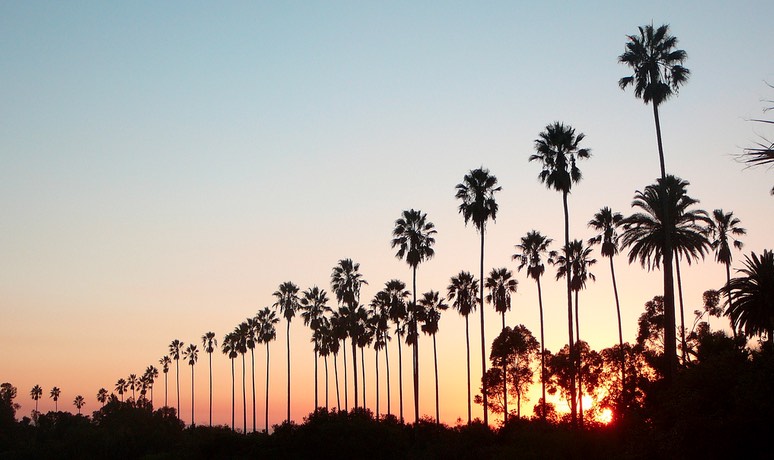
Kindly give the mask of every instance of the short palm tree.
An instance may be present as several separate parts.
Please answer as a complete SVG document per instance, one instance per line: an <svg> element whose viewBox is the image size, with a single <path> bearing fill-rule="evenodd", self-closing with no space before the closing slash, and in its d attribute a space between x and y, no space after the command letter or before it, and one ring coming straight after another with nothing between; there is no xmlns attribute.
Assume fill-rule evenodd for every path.
<svg viewBox="0 0 774 460"><path fill-rule="evenodd" d="M554 264L554 259L557 255L556 251L548 250L548 247L553 240L543 235L536 230L532 230L522 237L520 243L515 246L520 252L513 255L512 259L518 261L517 271L521 271L525 267L528 276L536 281L538 293L540 319L541 365L542 404L545 408L546 395L545 386L546 380L544 322L541 285L540 284L540 277L545 273L545 266L542 258L547 255L546 262L550 264ZM545 419L545 410L541 410L541 418Z"/></svg>
<svg viewBox="0 0 774 460"><path fill-rule="evenodd" d="M501 191L501 187L497 186L497 178L489 173L488 169L478 168L465 175L462 182L456 185L456 192L455 197L461 201L458 210L463 216L465 223L472 222L480 235L480 279L484 280L484 252L486 225L489 219L495 222L498 209L498 205L494 197L495 193ZM481 328L481 350L483 397L484 424L488 427L488 406L486 386L486 382L483 378L486 374L486 346L484 320L484 309L480 308ZM480 282L479 304L484 305L484 284Z"/></svg>
<svg viewBox="0 0 774 460"><path fill-rule="evenodd" d="M485 286L489 293L486 297L486 301L494 307L496 312L501 313L502 323L502 329L505 329L505 313L511 309L511 294L517 292L518 281L514 279L511 271L506 268L500 268L498 269L493 269L485 281Z"/></svg>
<svg viewBox="0 0 774 460"><path fill-rule="evenodd" d="M436 423L440 425L438 371L437 356L436 335L439 329L439 321L441 316L441 312L448 309L448 305L444 303L444 298L436 291L430 291L423 294L422 298L419 302L423 308L423 324L421 328L423 332L431 336L433 340L434 366L435 377L436 409Z"/></svg>
<svg viewBox="0 0 774 460"><path fill-rule="evenodd" d="M128 388L132 391L132 404L136 403L136 399L135 390L140 390L140 382L136 374L130 374L127 379Z"/></svg>
<svg viewBox="0 0 774 460"><path fill-rule="evenodd" d="M153 402L153 388L155 381L158 377L159 373L158 369L154 365L149 365L146 369L143 375L143 378L149 388L151 392L151 405Z"/></svg>
<svg viewBox="0 0 774 460"><path fill-rule="evenodd" d="M195 427L194 410L195 395L194 386L194 367L198 359L198 347L194 344L189 344L187 348L184 350L183 355L184 359L187 360L189 366L191 366L191 397L192 401L191 410L192 417L191 421L191 425Z"/></svg>
<svg viewBox="0 0 774 460"><path fill-rule="evenodd" d="M391 414L390 399L390 381L388 352L387 342L391 339L388 333L389 327L389 318L391 298L390 294L385 288L377 293L370 304L374 331L374 339L373 346L375 354L376 397L376 417L379 418L380 397L379 370L379 351L384 349L386 360L387 382L387 413Z"/></svg>
<svg viewBox="0 0 774 460"><path fill-rule="evenodd" d="M761 338L766 337L768 347L774 347L774 251L764 250L760 257L754 253L749 256L745 256L744 268L736 271L743 276L732 278L721 290L729 299L733 297L735 302L726 301L725 315L730 317L733 327L748 337L757 336Z"/></svg>
<svg viewBox="0 0 774 460"><path fill-rule="evenodd" d="M595 230L598 234L587 241L589 245L601 244L601 256L609 258L612 282L617 315L621 365L621 397L623 398L624 394L625 382L625 350L623 345L621 312L616 280L613 259L619 252L619 230L623 224L623 215L617 212L613 212L610 207L602 207L588 223L588 226ZM621 409L623 409L623 399L621 401Z"/></svg>
<svg viewBox="0 0 774 460"><path fill-rule="evenodd" d="M547 188L562 192L564 215L564 246L569 246L569 214L567 198L574 184L580 181L582 177L581 171L577 166L577 160L591 157L590 149L580 147L580 143L586 136L582 133L576 134L575 129L562 123L555 122L548 125L535 141L535 153L529 157L529 161L537 161L541 163L542 169L539 175L540 181L545 184ZM567 281L567 300L569 343L571 356L573 354L574 344L572 320L572 299L570 281L568 276ZM577 417L576 396L576 387L574 375L571 375L570 387L571 399L571 418L574 426ZM568 272L571 268L565 267Z"/></svg>
<svg viewBox="0 0 774 460"><path fill-rule="evenodd" d="M401 339L404 333L404 324L407 318L407 300L410 294L406 289L405 283L396 279L386 282L384 290L389 296L389 318L396 326L395 331L397 335L397 341L399 364L399 416L402 424L404 420L403 409L403 389L402 366L402 346Z"/></svg>
<svg viewBox="0 0 774 460"><path fill-rule="evenodd" d="M226 333L221 345L221 351L231 360L232 376L232 431L235 431L235 366L234 361L238 354L238 337L235 332Z"/></svg>
<svg viewBox="0 0 774 460"><path fill-rule="evenodd" d="M305 326L309 326L313 333L319 328L320 324L326 313L332 312L332 308L328 304L329 300L324 289L314 286L304 291L300 300L301 316ZM315 411L318 406L318 368L317 364L318 358L318 346L314 346L314 365Z"/></svg>
<svg viewBox="0 0 774 460"><path fill-rule="evenodd" d="M184 345L182 341L175 339L170 343L169 348L170 357L175 361L176 367L176 377L177 399L177 412L178 418L180 415L180 402L179 371L179 361Z"/></svg>
<svg viewBox="0 0 774 460"><path fill-rule="evenodd" d="M116 383L115 387L115 391L118 393L121 398L122 403L124 400L123 396L126 391L127 391L128 387L128 383L127 382L124 378L120 378Z"/></svg>
<svg viewBox="0 0 774 460"><path fill-rule="evenodd" d="M53 387L51 391L50 392L50 397L54 400L55 404L55 411L58 412L58 400L61 394L61 390L57 387Z"/></svg>
<svg viewBox="0 0 774 460"><path fill-rule="evenodd" d="M670 34L668 24L654 28L652 24L639 27L639 35L627 35L626 51L618 57L618 62L626 65L632 69L632 75L621 78L618 83L621 90L633 85L635 97L642 100L646 104L651 103L653 108L662 182L667 179L658 109L660 105L678 92L680 86L687 82L690 72L683 64L687 57L686 51L675 48L679 40ZM664 268L663 272L665 319L665 354L667 358L666 375L667 382L671 381L676 371L677 363L675 332L674 284L672 269L673 245L670 232L664 232L662 245L664 249ZM670 222L669 204L665 201L661 203L663 217Z"/></svg>
<svg viewBox="0 0 774 460"><path fill-rule="evenodd" d="M81 408L85 405L85 401L82 395L78 395L74 398L73 403L77 409L79 416L81 413Z"/></svg>
<svg viewBox="0 0 774 460"><path fill-rule="evenodd" d="M715 250L716 261L726 266L726 284L730 283L730 267L732 259L732 253L731 246L739 250L743 248L743 243L735 237L746 235L746 230L740 226L741 221L733 215L733 212L726 213L721 209L715 209L707 223L707 234L712 249ZM727 301L729 305L733 305L733 300L728 296Z"/></svg>
<svg viewBox="0 0 774 460"><path fill-rule="evenodd" d="M270 342L276 339L276 325L279 321L279 319L274 311L268 307L257 312L256 318L259 325L259 329L258 342L266 344L266 378L265 411L265 433L268 433L269 422L268 421L269 387L269 369L270 357L269 346Z"/></svg>
<svg viewBox="0 0 774 460"><path fill-rule="evenodd" d="M312 340L316 354L323 358L325 374L325 404L326 410L329 410L329 377L328 358L331 353L331 345L334 340L331 330L330 320L326 316L322 316L319 320L317 327L313 331Z"/></svg>
<svg viewBox="0 0 774 460"><path fill-rule="evenodd" d="M416 276L417 268L420 263L430 259L434 256L433 246L435 242L434 236L437 232L433 223L427 220L427 214L417 210L411 209L402 211L401 217L396 220L391 243L392 249L397 247L396 258L405 259L412 270L413 288L413 302L417 303ZM415 421L419 422L419 373L418 340L413 345L413 372L415 416ZM418 329L415 323L412 328Z"/></svg>
<svg viewBox="0 0 774 460"><path fill-rule="evenodd" d="M209 426L212 426L212 354L218 346L218 343L214 332L208 331L201 337L203 350L208 354L209 362Z"/></svg>
<svg viewBox="0 0 774 460"><path fill-rule="evenodd" d="M359 305L355 314L357 331L355 335L357 345L360 350L361 362L362 406L365 410L367 407L366 376L364 357L364 349L368 346L372 344L375 336L375 322L371 311L366 309L363 305Z"/></svg>
<svg viewBox="0 0 774 460"><path fill-rule="evenodd" d="M293 283L288 281L281 284L278 289L273 295L276 299L274 306L287 321L287 371L288 375L287 384L287 421L290 422L291 388L291 363L290 340L290 326L292 320L300 306L298 296L299 288Z"/></svg>
<svg viewBox="0 0 774 460"><path fill-rule="evenodd" d="M42 396L43 392L42 388L38 385L36 383L31 390L30 394L31 398L35 401L35 411L37 414L38 410L38 402L39 400Z"/></svg>
<svg viewBox="0 0 774 460"><path fill-rule="evenodd" d="M97 401L104 407L105 404L108 398L108 391L104 388L100 388L97 394Z"/></svg>
<svg viewBox="0 0 774 460"><path fill-rule="evenodd" d="M471 312L475 311L478 301L478 282L469 271L461 271L459 274L451 278L449 286L447 288L447 299L452 302L452 306L459 314L465 318L466 334L467 381L467 396L468 424L470 424L472 419L471 404L470 348L469 331L469 323L468 319Z"/></svg>
<svg viewBox="0 0 774 460"><path fill-rule="evenodd" d="M167 407L168 405L168 379L169 365L171 364L171 360L168 355L164 355L159 361L159 362L162 367L162 371L164 375L165 379L165 394L164 406Z"/></svg>

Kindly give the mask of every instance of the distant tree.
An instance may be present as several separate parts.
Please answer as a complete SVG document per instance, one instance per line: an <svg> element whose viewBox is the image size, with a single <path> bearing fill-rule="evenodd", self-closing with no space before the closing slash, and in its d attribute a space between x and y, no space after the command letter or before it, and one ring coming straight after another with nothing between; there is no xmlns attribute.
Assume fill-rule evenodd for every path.
<svg viewBox="0 0 774 460"><path fill-rule="evenodd" d="M119 395L121 398L121 402L125 401L123 397L124 393L128 390L128 383L125 379L121 378L119 378L115 386L115 390Z"/></svg>
<svg viewBox="0 0 774 460"><path fill-rule="evenodd" d="M502 320L502 329L505 329L505 313L511 309L511 294L516 293L517 289L518 281L514 279L511 271L506 268L501 268L497 269L493 269L485 281L485 286L490 293L486 296L486 301L492 305L496 311L501 314Z"/></svg>
<svg viewBox="0 0 774 460"><path fill-rule="evenodd" d="M246 393L246 363L245 358L248 348L247 343L251 334L250 329L246 322L244 321L235 327L234 332L236 339L237 351L242 358L242 376L243 410L243 433L247 434L247 416Z"/></svg>
<svg viewBox="0 0 774 460"><path fill-rule="evenodd" d="M292 320L300 306L298 296L299 288L293 283L288 281L281 284L278 289L273 295L277 299L273 307L278 309L280 314L284 316L287 322L287 369L288 374L287 385L287 421L290 422L291 388L291 365L290 342L290 325Z"/></svg>
<svg viewBox="0 0 774 460"><path fill-rule="evenodd" d="M733 327L748 337L757 336L766 340L768 347L774 348L774 251L764 250L762 255L758 256L754 252L749 256L745 256L744 268L736 270L741 276L733 278L720 290L729 298L734 297L734 304L727 300L725 314L730 317Z"/></svg>
<svg viewBox="0 0 774 460"><path fill-rule="evenodd" d="M105 403L107 402L108 396L108 391L104 388L100 388L100 389L97 394L97 401L104 407Z"/></svg>
<svg viewBox="0 0 774 460"><path fill-rule="evenodd" d="M171 359L175 361L176 367L176 378L177 400L177 411L178 417L180 414L180 399L179 395L180 391L179 380L179 361L184 345L182 341L175 339L170 343L169 348L169 352Z"/></svg>
<svg viewBox="0 0 774 460"><path fill-rule="evenodd" d="M159 363L162 367L162 371L164 375L165 380L164 403L164 407L168 407L168 379L169 365L171 364L171 360L168 355L164 355L159 361Z"/></svg>
<svg viewBox="0 0 774 460"><path fill-rule="evenodd" d="M235 368L234 361L238 354L238 337L235 332L226 333L221 345L221 351L231 360L232 392L232 423L231 425L232 431L235 431Z"/></svg>
<svg viewBox="0 0 774 460"><path fill-rule="evenodd" d="M136 397L135 390L139 390L140 388L140 383L138 378L136 374L130 374L127 379L128 388L132 391L132 403L136 402Z"/></svg>
<svg viewBox="0 0 774 460"><path fill-rule="evenodd" d="M462 182L456 185L456 198L462 201L457 209L463 216L466 226L469 221L472 221L480 235L480 280L479 303L482 307L480 311L481 327L481 350L482 376L486 374L486 346L484 320L484 252L486 224L490 218L494 223L498 209L498 205L494 197L495 193L501 191L501 187L497 186L497 178L489 173L488 169L478 168L465 175ZM483 382L485 389L483 393L484 426L488 426L488 404L486 386L486 382Z"/></svg>
<svg viewBox="0 0 774 460"><path fill-rule="evenodd" d="M39 400L42 396L43 392L42 388L38 385L34 385L30 393L31 397L35 402L35 413L39 412L38 409L38 402Z"/></svg>
<svg viewBox="0 0 774 460"><path fill-rule="evenodd" d="M251 367L252 405L252 422L253 432L256 432L256 408L255 385L255 363L254 350L258 342L259 325L257 321L258 320L253 317L245 319L246 329L245 344L251 355Z"/></svg>
<svg viewBox="0 0 774 460"><path fill-rule="evenodd" d="M407 319L407 300L410 295L404 282L394 279L387 282L384 289L389 297L389 318L395 325L395 332L397 336L397 343L399 363L399 416L402 424L404 420L403 409L403 389L402 366L402 344L401 339L405 332L405 323Z"/></svg>
<svg viewBox="0 0 774 460"><path fill-rule="evenodd" d="M57 387L55 385L50 392L50 396L53 400L55 403L55 411L58 412L58 400L61 394L61 390Z"/></svg>
<svg viewBox="0 0 774 460"><path fill-rule="evenodd" d="M370 304L370 314L374 331L374 339L373 346L375 354L376 397L376 417L378 420L380 413L380 396L379 369L379 351L383 349L385 353L387 377L387 413L391 414L390 401L390 383L389 364L387 342L391 339L388 333L389 327L389 318L391 299L390 293L386 288L376 293Z"/></svg>
<svg viewBox="0 0 774 460"><path fill-rule="evenodd" d="M13 401L18 395L18 389L9 382L0 383L0 427L9 427L15 425L15 416L16 412L21 406ZM3 436L0 436L0 441L3 441Z"/></svg>
<svg viewBox="0 0 774 460"><path fill-rule="evenodd" d="M317 330L323 317L327 313L332 312L331 308L328 304L329 300L324 289L314 286L304 291L300 299L300 303L301 315L305 326L309 326L313 333ZM318 352L319 346L314 346L314 365L315 411L319 405L318 402Z"/></svg>
<svg viewBox="0 0 774 460"><path fill-rule="evenodd" d="M194 367L198 359L198 347L194 344L189 344L187 348L183 352L183 356L185 360L187 360L189 366L191 366L191 397L192 401L191 412L192 416L191 423L192 426L195 426L194 411L195 394L194 387Z"/></svg>
<svg viewBox="0 0 774 460"><path fill-rule="evenodd" d="M366 309L363 305L359 305L355 315L357 332L355 335L357 338L356 342L359 349L361 358L362 394L362 405L363 409L367 409L366 375L365 371L364 350L367 346L370 346L374 339L375 335L375 322L371 311Z"/></svg>
<svg viewBox="0 0 774 460"><path fill-rule="evenodd" d="M267 307L257 312L256 318L260 327L258 336L259 342L266 344L266 384L265 407L265 433L268 433L269 424L268 419L269 391L269 358L270 360L269 346L270 342L276 339L276 325L279 321L274 311Z"/></svg>
<svg viewBox="0 0 774 460"><path fill-rule="evenodd" d="M218 343L214 332L208 331L201 337L203 350L208 354L209 364L209 426L212 426L212 353L218 348Z"/></svg>
<svg viewBox="0 0 774 460"><path fill-rule="evenodd" d="M465 318L467 371L467 390L468 426L472 421L471 411L471 388L470 355L469 324L468 318L471 312L474 311L478 302L478 281L474 278L472 274L466 271L461 271L459 274L451 278L449 286L447 288L447 297L452 304L452 306L459 314Z"/></svg>
<svg viewBox="0 0 774 460"><path fill-rule="evenodd" d="M448 305L444 303L444 298L436 291L425 292L419 302L423 308L423 324L421 328L423 332L431 336L433 340L434 368L435 372L436 412L436 424L440 424L439 405L438 365L437 360L437 356L436 335L439 329L439 323L442 311L448 310Z"/></svg>
<svg viewBox="0 0 774 460"><path fill-rule="evenodd" d="M81 413L81 408L85 405L85 401L83 397L84 396L78 395L74 398L73 403L77 409L79 416Z"/></svg>
<svg viewBox="0 0 774 460"><path fill-rule="evenodd" d="M153 403L153 388L155 381L159 376L159 372L157 368L153 365L149 365L146 369L143 375L144 380L149 388L151 392L151 398L150 402Z"/></svg>

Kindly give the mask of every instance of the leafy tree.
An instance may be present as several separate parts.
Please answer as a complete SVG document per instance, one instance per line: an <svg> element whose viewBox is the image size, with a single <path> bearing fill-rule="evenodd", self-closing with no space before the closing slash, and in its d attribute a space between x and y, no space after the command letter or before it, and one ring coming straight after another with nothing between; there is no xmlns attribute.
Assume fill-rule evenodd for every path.
<svg viewBox="0 0 774 460"><path fill-rule="evenodd" d="M201 338L203 350L208 354L209 364L209 426L212 426L212 353L218 348L218 343L214 332L208 331Z"/></svg>
<svg viewBox="0 0 774 460"><path fill-rule="evenodd" d="M535 153L529 157L529 161L539 161L542 167L539 177L540 181L548 188L562 193L564 216L564 247L569 246L569 214L567 197L572 189L572 185L580 181L583 175L577 165L577 161L591 157L590 149L579 147L585 136L582 132L576 135L574 128L559 122L555 122L548 125L535 141ZM574 342L572 319L572 302L570 278L567 276L567 300L569 345L571 355ZM575 393L576 389L575 378L571 375L571 416L573 424L575 424L577 413ZM570 273L570 267L566 266L566 271Z"/></svg>
<svg viewBox="0 0 774 460"><path fill-rule="evenodd" d="M183 352L183 356L185 360L187 360L189 366L191 366L191 397L192 401L191 412L192 416L191 425L195 427L194 410L195 393L194 390L194 367L198 359L198 347L194 344L189 344L187 348Z"/></svg>
<svg viewBox="0 0 774 460"><path fill-rule="evenodd" d="M298 294L299 288L293 283L288 281L281 284L278 290L273 294L276 299L274 306L287 321L287 370L288 374L287 385L287 421L290 422L291 388L291 364L290 341L290 326L293 318L300 307Z"/></svg>
<svg viewBox="0 0 774 460"><path fill-rule="evenodd" d="M21 406L13 401L18 395L18 389L9 382L0 383L0 426L6 432L11 430L15 424L15 416L16 412ZM0 447L2 447L2 436L0 436Z"/></svg>
<svg viewBox="0 0 774 460"><path fill-rule="evenodd" d="M434 368L435 370L436 414L436 423L440 424L439 405L439 395L438 372L437 356L436 335L438 331L441 312L448 309L448 305L444 303L444 298L436 291L425 292L419 302L423 308L423 324L421 328L423 332L431 336L433 340Z"/></svg>
<svg viewBox="0 0 774 460"><path fill-rule="evenodd" d="M447 288L447 297L450 302L452 307L459 312L459 314L465 318L467 370L467 390L468 426L471 422L471 387L470 364L470 354L469 323L468 318L471 312L475 310L478 300L477 296L478 290L478 281L468 271L461 271L459 274L451 278L449 286Z"/></svg>
<svg viewBox="0 0 774 460"><path fill-rule="evenodd" d="M495 193L501 191L501 187L497 186L497 178L489 173L488 169L478 168L465 175L462 182L456 185L456 198L462 201L457 209L463 216L466 226L471 220L480 235L480 274L479 279L484 280L484 253L486 224L490 218L495 223L498 205L494 197ZM481 349L482 377L486 375L486 346L484 320L484 310L482 306L480 310L481 328ZM486 388L486 381L482 381L484 386L483 399L484 425L488 426L488 399ZM479 305L484 305L484 284L482 280L480 285L479 298Z"/></svg>
<svg viewBox="0 0 774 460"><path fill-rule="evenodd" d="M736 270L742 275L731 279L721 290L729 299L733 296L736 300L733 304L727 300L725 314L730 317L733 327L748 337L758 336L762 339L766 336L767 343L770 348L774 348L774 251L764 250L762 255L758 256L754 252L749 256L745 256L744 268Z"/></svg>

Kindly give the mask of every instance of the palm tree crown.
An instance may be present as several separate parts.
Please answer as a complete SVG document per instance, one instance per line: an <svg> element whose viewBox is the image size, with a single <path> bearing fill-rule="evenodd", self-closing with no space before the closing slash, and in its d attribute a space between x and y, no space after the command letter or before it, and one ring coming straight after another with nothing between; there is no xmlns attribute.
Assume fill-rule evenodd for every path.
<svg viewBox="0 0 774 460"><path fill-rule="evenodd" d="M433 257L434 251L432 247L435 242L433 235L437 233L432 222L427 221L427 214L417 210L411 209L402 211L401 217L396 220L391 243L392 248L399 247L395 257L401 259L405 259L408 264L413 268L417 267L420 263Z"/></svg>
<svg viewBox="0 0 774 460"><path fill-rule="evenodd" d="M486 301L494 306L496 311L502 315L504 320L504 314L511 309L511 294L516 293L518 282L514 279L511 271L506 268L500 268L498 269L493 269L485 281L485 286L489 292L486 297Z"/></svg>
<svg viewBox="0 0 774 460"><path fill-rule="evenodd" d="M535 140L535 153L529 157L529 161L539 161L543 168L539 175L539 179L549 188L558 191L569 193L573 184L581 181L582 175L576 164L578 159L585 159L591 156L590 149L578 147L585 136L582 132L576 135L574 128L559 122L555 122L546 126L545 130L539 134L539 138Z"/></svg>
<svg viewBox="0 0 774 460"><path fill-rule="evenodd" d="M729 316L735 329L741 331L748 336L762 336L767 335L769 344L774 344L774 251L765 250L760 257L754 253L745 257L744 268L737 270L742 276L731 279L721 290L730 297L733 293L733 303L727 300L725 314Z"/></svg>
<svg viewBox="0 0 774 460"><path fill-rule="evenodd" d="M514 247L522 252L513 255L512 259L518 262L517 270L520 271L525 268L528 276L533 279L537 280L542 276L545 271L545 266L543 262L543 255L547 254L546 262L552 264L557 255L556 251L549 251L548 246L554 241L535 230L528 232L525 236L521 238L521 242Z"/></svg>
<svg viewBox="0 0 774 460"><path fill-rule="evenodd" d="M614 212L608 207L604 207L596 213L592 219L588 222L588 226L600 233L596 236L588 240L589 245L601 244L601 253L603 257L612 257L617 254L619 250L618 243L619 236L617 229L621 227L624 217L619 212Z"/></svg>
<svg viewBox="0 0 774 460"><path fill-rule="evenodd" d="M734 237L746 235L746 230L738 225L742 222L732 214L733 212L726 213L721 209L715 209L712 214L712 218L707 221L707 235L710 240L710 247L716 251L716 261L726 265L730 265L732 258L731 246L737 249L741 250L743 246L742 242Z"/></svg>
<svg viewBox="0 0 774 460"><path fill-rule="evenodd" d="M462 200L457 210L462 214L466 225L471 220L479 232L485 231L485 224L489 219L496 220L498 205L494 197L495 193L501 191L501 187L497 186L497 178L489 173L489 169L478 168L465 175L462 183L456 185L456 198Z"/></svg>
<svg viewBox="0 0 774 460"><path fill-rule="evenodd" d="M447 299L452 302L452 307L459 312L461 316L466 317L475 310L478 302L478 297L479 283L470 272L462 271L459 274L451 278L449 286L447 288Z"/></svg>

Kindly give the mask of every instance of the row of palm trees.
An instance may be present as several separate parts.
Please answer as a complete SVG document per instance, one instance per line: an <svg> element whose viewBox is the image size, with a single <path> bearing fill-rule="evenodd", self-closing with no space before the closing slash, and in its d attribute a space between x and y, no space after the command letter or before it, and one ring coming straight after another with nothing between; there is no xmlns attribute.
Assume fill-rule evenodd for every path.
<svg viewBox="0 0 774 460"><path fill-rule="evenodd" d="M38 414L38 402L43 396L43 388L36 384L33 387L30 392L31 399L35 400L35 408L34 412ZM61 396L61 388L54 386L50 391L49 395L55 404L55 411L58 411L58 401ZM73 399L73 404L77 409L79 415L81 413L81 409L85 404L85 400L82 395L78 395Z"/></svg>

